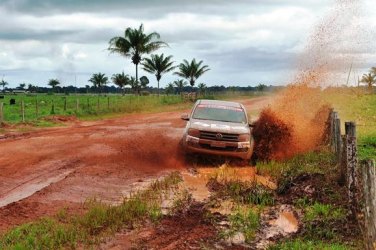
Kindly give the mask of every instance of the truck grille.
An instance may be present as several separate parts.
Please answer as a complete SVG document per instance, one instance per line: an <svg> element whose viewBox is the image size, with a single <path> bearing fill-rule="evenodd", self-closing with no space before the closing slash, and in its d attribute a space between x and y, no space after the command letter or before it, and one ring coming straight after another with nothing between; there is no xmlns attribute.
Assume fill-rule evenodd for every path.
<svg viewBox="0 0 376 250"><path fill-rule="evenodd" d="M219 141L223 141L238 142L239 140L239 135L235 134L222 133L205 131L200 131L200 139L215 140Z"/></svg>

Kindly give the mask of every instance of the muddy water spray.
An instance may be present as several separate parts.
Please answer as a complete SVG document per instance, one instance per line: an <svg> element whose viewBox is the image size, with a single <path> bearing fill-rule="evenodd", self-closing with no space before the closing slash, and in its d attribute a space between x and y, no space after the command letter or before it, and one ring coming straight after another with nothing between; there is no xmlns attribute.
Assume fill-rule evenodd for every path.
<svg viewBox="0 0 376 250"><path fill-rule="evenodd" d="M298 60L297 74L291 84L277 96L276 100L269 108L261 113L259 125L256 123L255 133L259 135L255 142L263 144L256 147L255 154L260 160L278 159L291 156L295 154L312 150L321 142L324 131L329 110L329 105L322 97L322 88L336 84L344 79L338 77L345 75L350 66L359 68L361 59L354 55L361 51L363 46L357 39L362 40L360 20L361 0L337 0L333 9L315 28L305 49ZM277 133L270 133L271 126L276 129Z"/></svg>

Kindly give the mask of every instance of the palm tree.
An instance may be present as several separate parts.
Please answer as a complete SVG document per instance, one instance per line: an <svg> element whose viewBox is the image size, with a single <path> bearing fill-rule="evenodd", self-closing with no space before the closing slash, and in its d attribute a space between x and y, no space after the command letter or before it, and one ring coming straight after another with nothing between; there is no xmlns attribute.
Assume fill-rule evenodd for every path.
<svg viewBox="0 0 376 250"><path fill-rule="evenodd" d="M166 88L166 94L169 95L169 94L174 92L174 84L173 83L169 83Z"/></svg>
<svg viewBox="0 0 376 250"><path fill-rule="evenodd" d="M375 77L376 75L376 67L372 67L370 71Z"/></svg>
<svg viewBox="0 0 376 250"><path fill-rule="evenodd" d="M207 87L204 83L199 83L201 84L197 84L199 85L197 86L199 90L199 93L202 94L204 93Z"/></svg>
<svg viewBox="0 0 376 250"><path fill-rule="evenodd" d="M176 68L173 65L174 62L171 61L172 57L173 56L170 56L164 57L164 53L160 55L151 55L151 58L144 58L145 62L142 63L143 67L144 70L150 73L155 74L158 84L158 95L159 97L160 81L162 75L171 71Z"/></svg>
<svg viewBox="0 0 376 250"><path fill-rule="evenodd" d="M87 81L92 82L94 87L99 88L100 92L102 92L102 88L108 83L108 77L103 74L99 72L100 73L93 74L91 78Z"/></svg>
<svg viewBox="0 0 376 250"><path fill-rule="evenodd" d="M59 80L55 79L50 79L48 83L48 85L52 87L54 93L55 88L59 85L60 85L60 84Z"/></svg>
<svg viewBox="0 0 376 250"><path fill-rule="evenodd" d="M140 95L140 92L141 88L146 88L149 83L149 79L145 76L143 76L141 77L139 82L140 82L138 90L138 94Z"/></svg>
<svg viewBox="0 0 376 250"><path fill-rule="evenodd" d="M26 85L25 83L21 83L21 85L20 83L18 89L23 90L25 89Z"/></svg>
<svg viewBox="0 0 376 250"><path fill-rule="evenodd" d="M2 81L0 81L0 86L2 86L2 90L4 93L5 89L5 85L6 86L9 84L7 82L2 79Z"/></svg>
<svg viewBox="0 0 376 250"><path fill-rule="evenodd" d="M123 71L122 73L116 74L113 75L111 79L112 79L113 83L119 87L122 91L123 96L125 94L124 90L125 91L124 87L129 84L130 79L129 79L128 75L125 75Z"/></svg>
<svg viewBox="0 0 376 250"><path fill-rule="evenodd" d="M149 81L147 77L146 76L142 76L139 81L135 81L137 80L133 77L132 76L129 80L129 84L134 92L136 95L136 92L139 96L142 88L146 88L147 84L149 84Z"/></svg>
<svg viewBox="0 0 376 250"><path fill-rule="evenodd" d="M183 80L182 79L178 80L177 80L172 83L178 88L179 94L182 94L183 89L187 84L188 83Z"/></svg>
<svg viewBox="0 0 376 250"><path fill-rule="evenodd" d="M138 29L134 28L127 28L124 33L124 37L113 37L109 42L109 46L108 50L112 53L118 53L126 57L130 57L136 68L136 79L138 82L138 64L141 62L143 54L148 54L162 47L167 46L167 43L160 41L160 36L158 32L153 32L149 34L145 34L142 23Z"/></svg>
<svg viewBox="0 0 376 250"><path fill-rule="evenodd" d="M89 85L85 85L86 92L88 95L90 88L90 86Z"/></svg>
<svg viewBox="0 0 376 250"><path fill-rule="evenodd" d="M371 74L373 73L367 73L369 74L364 74L362 77L361 81L362 83L366 83L367 84L370 91L372 91L373 84L375 84L376 82L376 75Z"/></svg>
<svg viewBox="0 0 376 250"><path fill-rule="evenodd" d="M180 71L173 73L175 74L188 80L189 80L190 85L193 87L197 79L206 72L210 70L208 66L206 65L202 65L203 61L198 62L197 63L195 59L193 59L190 64L187 60L185 60L178 66L179 70Z"/></svg>

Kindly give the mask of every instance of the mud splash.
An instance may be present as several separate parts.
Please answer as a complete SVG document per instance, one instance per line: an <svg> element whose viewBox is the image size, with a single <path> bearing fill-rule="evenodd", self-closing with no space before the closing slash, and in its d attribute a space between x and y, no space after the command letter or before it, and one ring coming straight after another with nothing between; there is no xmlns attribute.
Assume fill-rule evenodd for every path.
<svg viewBox="0 0 376 250"><path fill-rule="evenodd" d="M314 150L321 142L325 127L330 105L323 97L323 91L325 87L345 84L349 68L360 68L363 62L359 52L364 51L366 42L362 33L363 29L361 22L362 10L362 0L337 0L329 14L318 23L297 63L297 73L290 85L280 92L269 110L263 112L261 118L269 122L267 126L259 127L257 133L262 135L261 145L256 146L256 152L262 160L277 159L289 157L295 154ZM270 134L270 127L277 128L279 132L284 132L280 142L275 138L276 134ZM269 150L265 154L262 150Z"/></svg>

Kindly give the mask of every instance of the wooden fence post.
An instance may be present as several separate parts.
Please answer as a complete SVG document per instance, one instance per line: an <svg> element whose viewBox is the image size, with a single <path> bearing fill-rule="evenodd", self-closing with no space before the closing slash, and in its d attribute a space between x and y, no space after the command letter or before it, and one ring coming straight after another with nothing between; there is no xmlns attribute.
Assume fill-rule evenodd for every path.
<svg viewBox="0 0 376 250"><path fill-rule="evenodd" d="M98 95L97 104L97 112L99 112L100 106L100 100Z"/></svg>
<svg viewBox="0 0 376 250"><path fill-rule="evenodd" d="M67 109L67 97L64 97L64 113Z"/></svg>
<svg viewBox="0 0 376 250"><path fill-rule="evenodd" d="M0 105L0 127L1 127L4 121L3 106L4 108L3 102L1 102Z"/></svg>
<svg viewBox="0 0 376 250"><path fill-rule="evenodd" d="M337 158L338 162L341 162L342 146L341 128L341 123L339 118L338 117L334 120L335 136L335 151Z"/></svg>
<svg viewBox="0 0 376 250"><path fill-rule="evenodd" d="M346 143L345 151L347 175L346 182L347 186L349 203L350 209L354 218L356 218L357 213L357 209L359 201L359 180L357 164L358 164L357 153L356 131L356 127L355 122L345 122L346 134L346 139L345 143Z"/></svg>
<svg viewBox="0 0 376 250"><path fill-rule="evenodd" d="M110 97L108 96L107 98L108 110L110 109Z"/></svg>
<svg viewBox="0 0 376 250"><path fill-rule="evenodd" d="M374 160L367 160L369 161L362 162L361 166L363 190L364 208L364 229L366 249L369 250L375 250L376 248L376 188L376 166Z"/></svg>
<svg viewBox="0 0 376 250"><path fill-rule="evenodd" d="M336 143L335 140L335 119L338 118L338 113L334 111L332 111L330 115L330 139L331 137L330 143L332 151L335 152Z"/></svg>
<svg viewBox="0 0 376 250"><path fill-rule="evenodd" d="M22 121L24 124L25 120L25 109L24 102L22 99L21 104L21 109Z"/></svg>

